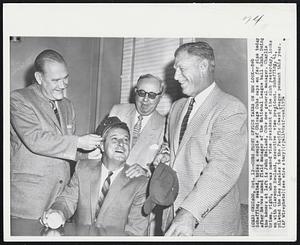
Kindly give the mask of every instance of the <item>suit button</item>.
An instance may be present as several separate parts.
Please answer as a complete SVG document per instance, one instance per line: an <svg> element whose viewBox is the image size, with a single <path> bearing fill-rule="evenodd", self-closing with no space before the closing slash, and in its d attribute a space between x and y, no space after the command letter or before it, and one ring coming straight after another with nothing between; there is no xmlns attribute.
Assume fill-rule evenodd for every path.
<svg viewBox="0 0 300 245"><path fill-rule="evenodd" d="M63 182L63 180L59 180L59 183L62 184Z"/></svg>

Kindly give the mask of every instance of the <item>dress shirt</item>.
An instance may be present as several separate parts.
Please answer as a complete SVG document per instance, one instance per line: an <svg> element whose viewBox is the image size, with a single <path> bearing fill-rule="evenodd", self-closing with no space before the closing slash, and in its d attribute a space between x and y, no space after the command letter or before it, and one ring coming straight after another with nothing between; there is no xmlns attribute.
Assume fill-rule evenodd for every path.
<svg viewBox="0 0 300 245"><path fill-rule="evenodd" d="M188 124L189 124L191 120L197 111L200 107L211 92L214 88L215 87L215 83L214 81L211 85L197 95L196 95L194 99L195 99L195 104L194 102L193 108L191 112L188 120ZM188 108L188 104L190 103L191 98L189 98L189 100L187 102L187 107L185 108Z"/></svg>
<svg viewBox="0 0 300 245"><path fill-rule="evenodd" d="M100 192L101 192L103 184L104 184L106 177L107 179L108 173L111 171L109 170L105 167L103 163L101 165L101 173L100 188ZM113 172L113 173L111 177L110 178L110 186L111 186L113 182L119 173L123 169L123 165L122 167L111 172Z"/></svg>
<svg viewBox="0 0 300 245"><path fill-rule="evenodd" d="M141 129L140 133L141 133L144 127L147 123L152 115L152 112L150 115L146 116L141 116L143 117ZM134 123L133 125L135 125L137 123L138 119L138 117L140 114L136 111Z"/></svg>

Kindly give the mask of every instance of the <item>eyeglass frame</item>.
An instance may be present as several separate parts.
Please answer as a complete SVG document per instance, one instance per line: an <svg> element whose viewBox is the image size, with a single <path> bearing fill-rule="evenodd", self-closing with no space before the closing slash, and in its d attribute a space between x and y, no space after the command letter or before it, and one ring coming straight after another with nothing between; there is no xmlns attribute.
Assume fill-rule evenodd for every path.
<svg viewBox="0 0 300 245"><path fill-rule="evenodd" d="M135 91L138 96L143 98L146 97L147 93L148 94L148 98L153 100L157 98L157 96L161 95L162 93L162 91L158 93L152 92L147 92L142 89L139 89L135 88ZM144 96L140 95L140 92L144 92L145 93ZM152 99L152 95L154 96Z"/></svg>

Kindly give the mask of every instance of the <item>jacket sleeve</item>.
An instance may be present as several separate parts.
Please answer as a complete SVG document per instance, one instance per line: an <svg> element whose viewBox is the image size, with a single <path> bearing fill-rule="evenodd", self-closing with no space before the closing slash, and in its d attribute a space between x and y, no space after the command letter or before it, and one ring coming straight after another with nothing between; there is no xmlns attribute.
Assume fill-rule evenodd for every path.
<svg viewBox="0 0 300 245"><path fill-rule="evenodd" d="M146 199L147 178L146 180L146 177L144 183L141 184L136 193L128 216L127 223L125 226L125 232L127 235L134 236L143 236L147 235L147 231L149 222L149 216L145 216L142 212L142 208Z"/></svg>
<svg viewBox="0 0 300 245"><path fill-rule="evenodd" d="M78 201L79 195L79 185L78 170L78 166L80 162L78 162L76 166L75 171L70 181L65 187L62 193L58 196L53 204L52 203L51 209L58 210L62 211L66 220L73 216L77 208Z"/></svg>
<svg viewBox="0 0 300 245"><path fill-rule="evenodd" d="M223 111L216 120L213 126L207 151L207 164L200 175L192 191L188 194L181 207L192 213L195 218L199 221L207 215L222 199L229 191L236 184L244 163L247 149L247 130L246 121L247 116L245 107L241 103L235 104L230 103Z"/></svg>
<svg viewBox="0 0 300 245"><path fill-rule="evenodd" d="M36 154L42 155L50 157L54 157L71 160L75 160L77 150L78 136L72 135L64 135L58 134L53 131L43 129L41 120L37 114L32 107L32 105L26 101L22 95L18 93L12 93L11 95L10 110L11 108L10 116L11 124L18 136L26 147L31 151Z"/></svg>

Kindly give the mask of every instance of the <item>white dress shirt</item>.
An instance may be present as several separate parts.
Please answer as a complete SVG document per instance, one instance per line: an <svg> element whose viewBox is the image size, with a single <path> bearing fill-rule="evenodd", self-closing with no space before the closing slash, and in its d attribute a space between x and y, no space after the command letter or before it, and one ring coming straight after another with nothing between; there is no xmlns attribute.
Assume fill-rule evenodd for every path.
<svg viewBox="0 0 300 245"><path fill-rule="evenodd" d="M101 174L100 185L100 189L99 196L101 191L106 178L107 178L108 174L111 171L109 170L105 167L103 163L101 165ZM113 172L113 173L110 178L111 181L110 184L111 185L119 173L123 168L125 166L122 166L122 167L111 172Z"/></svg>
<svg viewBox="0 0 300 245"><path fill-rule="evenodd" d="M152 112L150 115L146 116L142 116L143 118L141 127L141 131L140 131L141 133L144 127L147 123L152 115ZM135 125L137 123L138 119L138 117L140 114L136 111L134 123L133 125Z"/></svg>
<svg viewBox="0 0 300 245"><path fill-rule="evenodd" d="M191 120L197 111L200 107L211 92L214 88L215 87L215 83L214 81L211 85L194 97L195 100L192 111L191 112L188 120L188 124L189 124ZM189 104L192 97L191 96L187 102L187 106ZM188 108L188 107L189 106L185 107Z"/></svg>

